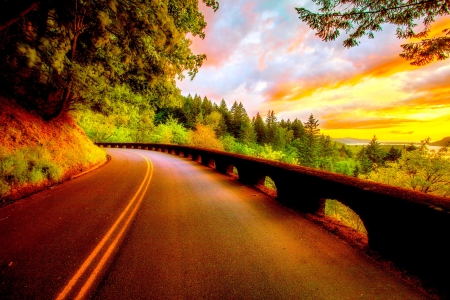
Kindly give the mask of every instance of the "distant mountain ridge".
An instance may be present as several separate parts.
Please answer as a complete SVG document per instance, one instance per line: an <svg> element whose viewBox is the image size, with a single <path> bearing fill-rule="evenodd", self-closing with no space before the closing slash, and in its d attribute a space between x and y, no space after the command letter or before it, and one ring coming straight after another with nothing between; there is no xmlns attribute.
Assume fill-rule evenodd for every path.
<svg viewBox="0 0 450 300"><path fill-rule="evenodd" d="M334 141L339 142L345 144L368 144L370 141L370 139L361 139L355 138L348 137L344 138L330 138ZM429 144L432 146L440 146L442 147L448 145L450 146L450 135L449 137L445 137L442 139L438 141ZM380 141L381 144L390 145L407 145L412 143L410 142L400 142L402 141L395 142L389 141L391 142L386 142ZM413 144L419 144L421 143L413 142Z"/></svg>
<svg viewBox="0 0 450 300"><path fill-rule="evenodd" d="M442 139L438 141L431 143L429 144L432 146L444 146L449 145L450 147L450 135L449 137L445 137Z"/></svg>
<svg viewBox="0 0 450 300"><path fill-rule="evenodd" d="M344 138L332 138L333 141L335 141L346 144L366 144L370 142L370 139L361 139L355 138L348 137Z"/></svg>

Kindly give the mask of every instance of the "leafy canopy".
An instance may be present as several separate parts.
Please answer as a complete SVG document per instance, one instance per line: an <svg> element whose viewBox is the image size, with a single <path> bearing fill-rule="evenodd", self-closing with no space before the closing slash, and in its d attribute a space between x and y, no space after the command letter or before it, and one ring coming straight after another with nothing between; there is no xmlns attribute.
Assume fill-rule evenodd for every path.
<svg viewBox="0 0 450 300"><path fill-rule="evenodd" d="M317 35L325 41L335 40L340 34L340 30L344 30L350 36L344 40L343 45L348 48L359 45L361 37L375 38L374 33L382 30L381 25L386 23L393 24L398 26L396 34L399 39L422 38L420 42L401 45L403 51L400 56L410 61L412 65L424 65L436 60L442 60L447 59L450 53L450 28L444 29L443 36L427 38L432 24L438 16L445 16L449 14L450 0L411 0L407 1L397 0L312 0L320 7L318 14L302 7L296 9L300 19L308 24L310 28L317 31ZM424 27L421 31L415 32L419 20L423 22Z"/></svg>
<svg viewBox="0 0 450 300"><path fill-rule="evenodd" d="M187 33L204 38L206 23L203 14L198 11L198 0L142 0L138 1L122 0L69 0L65 1L53 0L40 1L22 0L5 0L0 5L0 69L0 93L11 99L15 99L22 106L47 119L56 118L80 103L102 107L105 102L105 96L113 86L122 85L128 86L133 93L143 96L156 107L160 107L167 94L180 94L175 85L175 77L182 79L186 71L192 80L206 57L204 54L195 55L190 49L191 41L186 37ZM206 5L216 10L220 4L214 0L202 0Z"/></svg>

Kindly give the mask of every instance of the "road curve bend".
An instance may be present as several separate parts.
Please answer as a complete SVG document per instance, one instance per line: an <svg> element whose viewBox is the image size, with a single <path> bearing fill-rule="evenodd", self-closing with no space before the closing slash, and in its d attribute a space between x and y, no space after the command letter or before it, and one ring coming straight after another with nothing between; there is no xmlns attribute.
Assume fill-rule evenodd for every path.
<svg viewBox="0 0 450 300"><path fill-rule="evenodd" d="M163 153L141 150L107 149L112 158L111 162L94 172L0 209L0 298L5 299L161 299L427 299L427 296L380 268L377 264L336 237L290 210L280 206L271 198L191 160Z"/></svg>

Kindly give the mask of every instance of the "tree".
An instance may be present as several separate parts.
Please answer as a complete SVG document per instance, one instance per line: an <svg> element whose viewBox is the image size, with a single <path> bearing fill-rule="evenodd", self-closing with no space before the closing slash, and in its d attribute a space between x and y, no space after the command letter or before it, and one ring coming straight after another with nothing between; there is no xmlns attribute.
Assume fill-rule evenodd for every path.
<svg viewBox="0 0 450 300"><path fill-rule="evenodd" d="M205 96L204 96L201 107L203 115L206 116L212 113L213 109L213 106L211 101Z"/></svg>
<svg viewBox="0 0 450 300"><path fill-rule="evenodd" d="M447 59L450 53L450 32L448 28L443 31L444 35L427 39L432 24L436 17L448 15L450 10L450 1L422 0L406 1L392 0L368 1L352 0L312 0L319 5L319 13L312 12L302 7L296 9L300 19L308 24L310 28L317 31L317 35L325 41L335 40L340 34L340 30L344 30L350 36L344 40L343 45L348 48L359 45L362 37L367 36L371 39L375 37L374 32L382 30L381 24L388 23L398 25L396 36L401 39L422 38L420 42L401 45L403 51L400 56L410 61L412 65L424 65L436 60L442 60ZM419 32L414 31L418 20L423 20L423 29Z"/></svg>
<svg viewBox="0 0 450 300"><path fill-rule="evenodd" d="M305 130L302 122L296 118L292 123L291 126L290 126L293 131L294 139L296 139L300 138L305 134Z"/></svg>
<svg viewBox="0 0 450 300"><path fill-rule="evenodd" d="M319 147L318 142L320 130L318 127L320 122L311 114L308 119L304 124L303 128L305 133L298 138L293 141L293 146L296 147L299 154L300 155L299 160L301 164L307 166L311 167L315 167L317 162ZM295 130L294 132L293 132L295 137Z"/></svg>
<svg viewBox="0 0 450 300"><path fill-rule="evenodd" d="M246 110L241 102L239 104L235 101L231 109L230 116L230 127L228 127L230 133L239 141L246 141L254 135L251 132L252 128L250 119L247 114Z"/></svg>
<svg viewBox="0 0 450 300"><path fill-rule="evenodd" d="M380 143L376 137L375 134L374 136L367 146L366 149L366 153L367 157L372 163L375 168L378 166L382 165L384 162L384 158L386 154L382 148Z"/></svg>
<svg viewBox="0 0 450 300"><path fill-rule="evenodd" d="M358 167L355 170L355 174L353 175L357 176L360 174L366 174L372 171L373 167L373 163L369 158L367 154L367 146L363 146L357 155L357 159L359 163Z"/></svg>
<svg viewBox="0 0 450 300"><path fill-rule="evenodd" d="M255 118L254 119L253 124L254 130L256 134L256 141L258 144L262 145L266 139L266 127L262 118L258 111L257 114Z"/></svg>
<svg viewBox="0 0 450 300"><path fill-rule="evenodd" d="M276 136L278 132L279 125L278 125L276 116L275 115L273 110L271 111L269 110L265 120L266 130L266 138L265 143L273 143Z"/></svg>
<svg viewBox="0 0 450 300"><path fill-rule="evenodd" d="M195 131L191 132L190 137L190 142L192 146L214 149L219 150L223 150L223 147L219 140L216 137L214 131L210 127L202 125L203 124L198 124L196 127Z"/></svg>
<svg viewBox="0 0 450 300"><path fill-rule="evenodd" d="M395 162L387 162L386 166L372 171L365 178L379 182L416 190L421 192L434 194L446 197L450 197L450 152L448 147L444 147L436 151L428 149L429 138L420 143L422 144L416 150L408 151L404 149L401 157Z"/></svg>
<svg viewBox="0 0 450 300"><path fill-rule="evenodd" d="M385 157L384 156L385 161L389 161L394 162L398 160L402 155L402 153L400 149L396 148L393 146L391 146L390 150L388 152Z"/></svg>
<svg viewBox="0 0 450 300"><path fill-rule="evenodd" d="M157 107L167 99L171 99L173 93L180 93L175 84L175 77L182 79L186 70L190 78L194 77L206 56L202 54L194 55L189 48L191 41L186 37L187 33L204 38L205 18L198 10L198 1L173 0L169 1L115 1L73 0L19 1L5 0L1 5L0 34L0 67L2 71L0 75L0 85L2 94L15 101L28 110L32 110L46 119L55 118L66 112L78 103L101 105L104 101L104 95L108 88L123 84L129 86L135 94L145 95L146 99ZM218 9L218 3L214 0L203 0L206 4L214 9ZM12 17L4 13L11 13Z"/></svg>

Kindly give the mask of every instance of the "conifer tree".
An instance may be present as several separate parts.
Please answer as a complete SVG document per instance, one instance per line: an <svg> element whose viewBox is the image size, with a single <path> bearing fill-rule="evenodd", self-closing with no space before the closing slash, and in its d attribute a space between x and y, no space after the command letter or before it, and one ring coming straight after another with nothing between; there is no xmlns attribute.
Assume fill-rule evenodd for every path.
<svg viewBox="0 0 450 300"><path fill-rule="evenodd" d="M305 130L302 122L296 118L292 123L291 128L293 131L293 135L295 140L296 139L300 138L305 135Z"/></svg>
<svg viewBox="0 0 450 300"><path fill-rule="evenodd" d="M266 138L266 127L264 121L258 111L257 114L255 118L254 119L253 125L255 133L256 133L256 142L261 145L265 142Z"/></svg>
<svg viewBox="0 0 450 300"><path fill-rule="evenodd" d="M367 158L371 161L374 166L381 166L384 162L384 158L386 154L382 148L380 143L376 137L375 134L374 136L367 146L366 148L366 152Z"/></svg>
<svg viewBox="0 0 450 300"><path fill-rule="evenodd" d="M278 126L277 119L275 115L273 110L269 110L265 120L266 128L266 140L265 142L269 144L273 143L275 140L275 138L278 133Z"/></svg>

